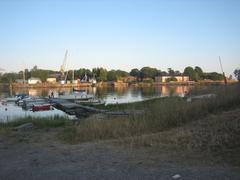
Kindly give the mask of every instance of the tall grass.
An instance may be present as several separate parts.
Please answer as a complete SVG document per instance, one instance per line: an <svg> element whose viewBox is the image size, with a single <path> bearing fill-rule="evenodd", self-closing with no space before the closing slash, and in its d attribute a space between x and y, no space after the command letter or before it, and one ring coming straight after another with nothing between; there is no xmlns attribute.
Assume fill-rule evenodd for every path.
<svg viewBox="0 0 240 180"><path fill-rule="evenodd" d="M31 123L35 126L33 127L41 128L58 127L64 126L69 124L69 120L67 118L59 116L50 117L33 117L29 116L29 117L17 119L13 121L8 122L0 123L0 128L9 128L16 127L25 123Z"/></svg>
<svg viewBox="0 0 240 180"><path fill-rule="evenodd" d="M177 97L162 98L135 103L130 104L114 105L109 106L108 108L114 110L123 110L131 112L129 117L108 117L100 120L96 118L80 122L79 126L67 128L59 135L60 139L72 143L104 139L120 138L129 137L152 133L160 132L167 129L180 126L188 122L197 120L211 113L215 113L230 109L240 105L240 85L232 85L227 87L221 86L215 87L205 91L204 93L212 93L216 94L216 98L204 99L189 103L184 100L184 99Z"/></svg>

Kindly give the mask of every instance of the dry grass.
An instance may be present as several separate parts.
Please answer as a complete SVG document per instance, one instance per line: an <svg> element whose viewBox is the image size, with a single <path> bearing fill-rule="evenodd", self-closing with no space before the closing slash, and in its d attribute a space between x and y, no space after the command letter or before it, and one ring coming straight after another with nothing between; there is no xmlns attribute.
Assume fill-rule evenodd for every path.
<svg viewBox="0 0 240 180"><path fill-rule="evenodd" d="M180 127L188 122L192 122L211 114L220 112L234 108L240 105L240 85L232 85L227 88L221 86L209 90L209 93L215 93L218 97L214 99L208 99L196 101L188 104L184 99L176 97L172 97L160 99L156 99L138 103L119 105L117 107L111 106L110 109L116 109L127 110L133 113L128 117L106 117L102 119L94 118L80 122L79 126L67 127L63 132L59 134L59 137L66 142L73 143L106 139L121 139L125 137L131 137L160 132L176 127ZM181 135L181 131L177 135L181 137L181 141L175 136L176 142L187 141L188 138L192 138L189 133L183 132L184 139ZM134 112L140 111L144 112L139 114ZM204 136L204 132L202 132L201 136ZM183 142L182 144L187 144Z"/></svg>
<svg viewBox="0 0 240 180"><path fill-rule="evenodd" d="M16 120L5 123L0 123L0 130L1 130L14 127L21 125L25 123L33 123L33 125L37 128L42 128L59 127L64 126L68 124L69 124L69 119L68 119L64 117L56 116L51 118L45 117L47 118L37 117L31 117L16 119Z"/></svg>
<svg viewBox="0 0 240 180"><path fill-rule="evenodd" d="M204 118L194 121L183 126L175 128L161 132L128 138L124 138L121 142L128 145L136 147L151 147L153 151L157 151L172 150L178 152L183 152L186 154L190 154L194 152L202 153L203 152L214 155L215 158L221 159L231 164L239 166L240 164L240 153L239 155L240 147L240 108L228 111L216 114L217 115L210 115Z"/></svg>

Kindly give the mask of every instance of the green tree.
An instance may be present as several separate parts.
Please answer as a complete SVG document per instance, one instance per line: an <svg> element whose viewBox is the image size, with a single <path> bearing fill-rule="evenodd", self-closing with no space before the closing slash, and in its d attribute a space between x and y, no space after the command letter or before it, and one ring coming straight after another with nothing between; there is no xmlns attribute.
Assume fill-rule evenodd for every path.
<svg viewBox="0 0 240 180"><path fill-rule="evenodd" d="M222 74L215 72L211 72L209 73L205 73L206 80L207 79L211 79L209 80L217 81L224 80L224 78Z"/></svg>
<svg viewBox="0 0 240 180"><path fill-rule="evenodd" d="M135 68L130 71L130 75L135 77L139 77L140 73L140 71L136 68Z"/></svg>
<svg viewBox="0 0 240 180"><path fill-rule="evenodd" d="M165 71L161 71L160 74L162 76L167 76L169 74Z"/></svg>
<svg viewBox="0 0 240 180"><path fill-rule="evenodd" d="M160 74L160 70L158 70L155 68L148 67L144 67L139 71L141 72L140 75L141 79L146 78L152 78L153 79Z"/></svg>
<svg viewBox="0 0 240 180"><path fill-rule="evenodd" d="M47 77L48 79L49 74L49 70L38 69L37 66L34 66L32 70L31 71L31 77L33 77L40 78L42 82L46 82Z"/></svg>
<svg viewBox="0 0 240 180"><path fill-rule="evenodd" d="M135 68L130 71L130 75L136 77L137 80L139 81L141 77L140 76L141 72L136 68Z"/></svg>
<svg viewBox="0 0 240 180"><path fill-rule="evenodd" d="M114 70L110 70L112 71L108 71L107 76L107 80L110 81L117 81L119 77L116 71Z"/></svg>
<svg viewBox="0 0 240 180"><path fill-rule="evenodd" d="M184 73L182 74L189 76L190 79L194 81L197 81L198 79L198 77L195 71L192 67L189 66L184 69Z"/></svg>
<svg viewBox="0 0 240 180"><path fill-rule="evenodd" d="M17 73L4 73L1 77L1 82L6 83L11 83L15 81L17 79L19 79L19 74Z"/></svg>
<svg viewBox="0 0 240 180"><path fill-rule="evenodd" d="M204 75L203 71L200 67L196 66L194 70L198 79L203 79Z"/></svg>
<svg viewBox="0 0 240 180"><path fill-rule="evenodd" d="M234 74L238 81L240 82L240 69L239 68L234 70Z"/></svg>
<svg viewBox="0 0 240 180"><path fill-rule="evenodd" d="M75 73L74 76L82 80L85 76L85 73L89 79L90 78L93 76L93 72L92 74L91 70L83 68L81 68L73 72ZM72 71L69 71L69 78L68 76L69 80L72 79Z"/></svg>
<svg viewBox="0 0 240 180"><path fill-rule="evenodd" d="M107 79L107 70L103 68L100 68L99 75L99 81L106 81Z"/></svg>
<svg viewBox="0 0 240 180"><path fill-rule="evenodd" d="M182 75L180 71L176 70L175 72L174 70L174 75L177 76L178 76Z"/></svg>
<svg viewBox="0 0 240 180"><path fill-rule="evenodd" d="M168 75L173 76L175 75L175 71L171 68L168 68Z"/></svg>
<svg viewBox="0 0 240 180"><path fill-rule="evenodd" d="M92 74L95 76L97 81L106 81L107 79L107 70L103 68L93 68L92 70Z"/></svg>
<svg viewBox="0 0 240 180"><path fill-rule="evenodd" d="M171 77L166 79L166 82L177 81L177 79L173 76Z"/></svg>
<svg viewBox="0 0 240 180"><path fill-rule="evenodd" d="M116 73L118 77L125 77L129 76L129 73L125 71L120 70L116 70Z"/></svg>

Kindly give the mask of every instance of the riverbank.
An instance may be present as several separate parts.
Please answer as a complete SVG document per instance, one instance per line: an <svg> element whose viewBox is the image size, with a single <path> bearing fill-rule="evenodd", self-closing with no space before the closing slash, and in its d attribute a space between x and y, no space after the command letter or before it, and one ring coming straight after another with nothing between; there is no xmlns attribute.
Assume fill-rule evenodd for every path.
<svg viewBox="0 0 240 180"><path fill-rule="evenodd" d="M184 99L178 97L160 98L136 103L112 105L105 107L109 110L123 110L131 114L123 117L97 114L81 120L72 122L66 119L60 120L56 119L52 120L31 119L0 125L0 164L1 168L0 177L15 179L97 179L140 179L171 179L176 173L184 179L240 179L240 160L239 156L240 144L240 108L240 85L220 86L195 90L188 96L206 93L215 93L217 98L203 99L187 103ZM29 122L33 124L33 128L26 130L13 130L18 125Z"/></svg>
<svg viewBox="0 0 240 180"><path fill-rule="evenodd" d="M180 127L174 128L157 133L114 140L104 140L91 142L79 143L72 145L59 140L59 136L66 126L70 124L48 126L35 124L35 128L31 130L6 132L0 131L0 177L4 179L16 179L20 180L27 179L97 179L164 179L172 179L173 176L178 175L187 180L198 179L210 180L215 179L230 179L237 180L240 176L240 171L239 152L236 145L240 142L235 136L234 141L228 141L232 134L239 132L240 108L222 112L215 115L211 115L186 124ZM221 140L231 143L232 147L215 146L221 144ZM217 139L218 144L215 143ZM195 145L199 145L194 148Z"/></svg>

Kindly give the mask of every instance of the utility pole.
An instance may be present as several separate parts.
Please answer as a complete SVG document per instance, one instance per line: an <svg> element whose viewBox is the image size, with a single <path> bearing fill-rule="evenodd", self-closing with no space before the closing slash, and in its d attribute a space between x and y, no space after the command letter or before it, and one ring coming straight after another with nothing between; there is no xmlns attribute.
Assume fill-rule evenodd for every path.
<svg viewBox="0 0 240 180"><path fill-rule="evenodd" d="M25 68L23 71L23 84L25 84Z"/></svg>
<svg viewBox="0 0 240 180"><path fill-rule="evenodd" d="M219 55L219 59L220 65L224 79L224 84L227 85L227 80L225 74L223 70L222 64L220 56Z"/></svg>
<svg viewBox="0 0 240 180"><path fill-rule="evenodd" d="M72 83L74 83L74 77L75 79L74 74L74 68L72 71Z"/></svg>

